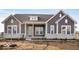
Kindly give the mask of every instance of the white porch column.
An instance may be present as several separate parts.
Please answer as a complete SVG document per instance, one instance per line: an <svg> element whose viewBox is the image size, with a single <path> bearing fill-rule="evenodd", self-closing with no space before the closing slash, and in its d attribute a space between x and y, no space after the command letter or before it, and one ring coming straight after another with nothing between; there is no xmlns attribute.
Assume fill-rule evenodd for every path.
<svg viewBox="0 0 79 59"><path fill-rule="evenodd" d="M34 24L32 24L33 28L32 33L33 31L32 36L33 38L34 36Z"/></svg>
<svg viewBox="0 0 79 59"><path fill-rule="evenodd" d="M74 25L74 38L76 38L76 29L75 31L76 27L75 29L75 23Z"/></svg>
<svg viewBox="0 0 79 59"><path fill-rule="evenodd" d="M59 35L58 34L58 23L55 25L57 25L56 28L56 37L57 39Z"/></svg>
<svg viewBox="0 0 79 59"><path fill-rule="evenodd" d="M45 25L45 38L47 35L47 22Z"/></svg>
<svg viewBox="0 0 79 59"><path fill-rule="evenodd" d="M56 32L58 35L58 25L57 23Z"/></svg>
<svg viewBox="0 0 79 59"><path fill-rule="evenodd" d="M19 34L21 34L21 24L19 24Z"/></svg>
<svg viewBox="0 0 79 59"><path fill-rule="evenodd" d="M26 22L25 24L25 38L26 36Z"/></svg>

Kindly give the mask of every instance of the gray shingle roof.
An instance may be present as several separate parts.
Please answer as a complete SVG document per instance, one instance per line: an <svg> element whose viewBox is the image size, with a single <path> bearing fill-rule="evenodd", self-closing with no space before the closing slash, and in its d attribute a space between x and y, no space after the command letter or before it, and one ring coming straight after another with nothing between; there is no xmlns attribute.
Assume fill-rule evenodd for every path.
<svg viewBox="0 0 79 59"><path fill-rule="evenodd" d="M46 21L54 15L48 14L15 14L14 16L19 20L22 22L30 21L29 20L29 16L38 16L38 20L37 23L38 21L42 22L40 21L45 22Z"/></svg>

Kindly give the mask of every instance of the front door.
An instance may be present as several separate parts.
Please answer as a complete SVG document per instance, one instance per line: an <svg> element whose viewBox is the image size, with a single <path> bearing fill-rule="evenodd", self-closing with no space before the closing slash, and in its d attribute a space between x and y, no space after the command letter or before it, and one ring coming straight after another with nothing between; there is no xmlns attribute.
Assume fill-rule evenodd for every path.
<svg viewBox="0 0 79 59"><path fill-rule="evenodd" d="M33 33L33 27L32 26L28 26L28 36L31 37L32 37Z"/></svg>
<svg viewBox="0 0 79 59"><path fill-rule="evenodd" d="M17 33L17 26L15 25L8 25L7 29L7 33L13 35Z"/></svg>

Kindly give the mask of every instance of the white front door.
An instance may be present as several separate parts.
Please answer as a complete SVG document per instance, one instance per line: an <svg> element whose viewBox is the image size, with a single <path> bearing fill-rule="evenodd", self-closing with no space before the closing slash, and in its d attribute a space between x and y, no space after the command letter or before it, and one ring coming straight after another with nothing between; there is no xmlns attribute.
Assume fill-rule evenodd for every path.
<svg viewBox="0 0 79 59"><path fill-rule="evenodd" d="M7 33L13 35L17 33L17 26L15 25L8 25L7 29Z"/></svg>
<svg viewBox="0 0 79 59"><path fill-rule="evenodd" d="M32 37L33 33L33 27L32 26L28 26L28 36L31 37Z"/></svg>

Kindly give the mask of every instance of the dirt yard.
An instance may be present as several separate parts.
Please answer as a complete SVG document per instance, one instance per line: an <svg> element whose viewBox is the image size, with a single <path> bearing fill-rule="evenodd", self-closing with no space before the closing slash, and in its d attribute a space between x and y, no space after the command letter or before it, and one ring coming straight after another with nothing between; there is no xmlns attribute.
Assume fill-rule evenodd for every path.
<svg viewBox="0 0 79 59"><path fill-rule="evenodd" d="M38 42L36 41L37 42L29 41L21 40L23 41L18 40L20 41L14 40L7 40L1 41L0 39L0 50L79 50L79 43L75 41L64 42L58 41L56 41L52 42L54 41L50 42ZM14 45L14 46L11 45L15 44Z"/></svg>

